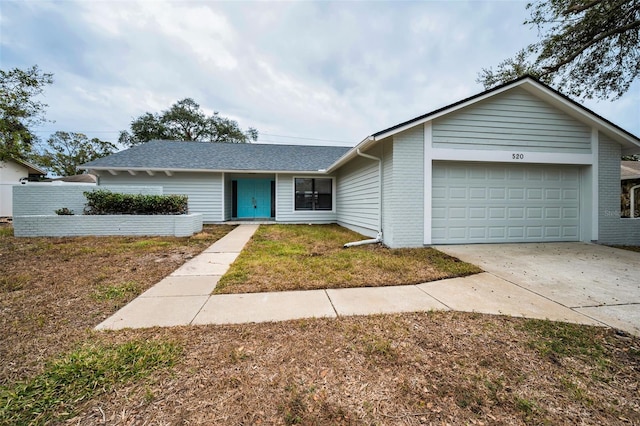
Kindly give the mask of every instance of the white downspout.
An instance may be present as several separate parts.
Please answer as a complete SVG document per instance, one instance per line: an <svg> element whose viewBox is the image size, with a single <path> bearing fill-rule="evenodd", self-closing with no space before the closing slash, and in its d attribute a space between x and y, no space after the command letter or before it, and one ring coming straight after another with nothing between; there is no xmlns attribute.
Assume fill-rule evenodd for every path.
<svg viewBox="0 0 640 426"><path fill-rule="evenodd" d="M374 244L383 242L383 238L382 227L383 219L382 214L383 210L382 175L382 159L368 154L362 153L357 147L356 152L359 156L373 160L378 161L379 165L379 195L380 199L379 204L379 221L378 232L376 238L353 242L351 242L344 244L343 248L347 248L357 246L368 244Z"/></svg>
<svg viewBox="0 0 640 426"><path fill-rule="evenodd" d="M635 190L639 188L640 188L640 185L636 185L632 187L631 187L629 191L630 193L630 218L635 218Z"/></svg>

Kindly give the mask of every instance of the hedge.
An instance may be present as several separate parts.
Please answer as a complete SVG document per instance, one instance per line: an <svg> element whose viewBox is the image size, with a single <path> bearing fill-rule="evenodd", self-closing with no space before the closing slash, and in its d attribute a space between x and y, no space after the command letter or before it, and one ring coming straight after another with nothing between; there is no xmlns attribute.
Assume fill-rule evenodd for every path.
<svg viewBox="0 0 640 426"><path fill-rule="evenodd" d="M84 192L87 202L84 213L88 215L118 215L122 214L135 215L175 215L186 214L188 211L188 197L185 195L153 195L131 194L116 193L106 190L96 190L89 192Z"/></svg>

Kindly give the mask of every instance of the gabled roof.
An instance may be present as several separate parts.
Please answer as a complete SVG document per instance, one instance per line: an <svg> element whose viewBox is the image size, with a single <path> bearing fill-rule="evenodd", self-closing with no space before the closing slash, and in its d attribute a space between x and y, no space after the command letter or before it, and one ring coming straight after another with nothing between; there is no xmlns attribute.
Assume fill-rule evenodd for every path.
<svg viewBox="0 0 640 426"><path fill-rule="evenodd" d="M59 177L55 178L45 179L44 182L60 182L83 183L97 183L97 177L91 174L85 173L86 174L81 174L69 176Z"/></svg>
<svg viewBox="0 0 640 426"><path fill-rule="evenodd" d="M81 168L89 170L174 171L285 172L316 172L323 171L350 149L346 147L291 145L220 143L154 140L81 165Z"/></svg>
<svg viewBox="0 0 640 426"><path fill-rule="evenodd" d="M446 106L372 134L366 138L331 166L330 170L334 170L356 156L358 150L363 151L378 141L416 126L461 109L514 88L519 87L543 100L580 121L596 128L622 145L623 154L634 154L640 152L640 138L597 114L563 94L532 77L527 75Z"/></svg>
<svg viewBox="0 0 640 426"><path fill-rule="evenodd" d="M621 161L621 180L640 179L640 161Z"/></svg>
<svg viewBox="0 0 640 426"><path fill-rule="evenodd" d="M35 174L46 175L47 171L35 165L24 160L23 160L16 158L9 158L8 161L12 161L27 168L29 174Z"/></svg>

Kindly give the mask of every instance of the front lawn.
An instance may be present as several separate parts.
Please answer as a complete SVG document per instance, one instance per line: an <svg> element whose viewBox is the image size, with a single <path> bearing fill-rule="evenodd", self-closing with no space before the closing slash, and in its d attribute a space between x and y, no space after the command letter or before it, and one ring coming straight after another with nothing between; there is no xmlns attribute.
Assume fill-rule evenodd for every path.
<svg viewBox="0 0 640 426"><path fill-rule="evenodd" d="M70 348L86 337L89 330L127 303L232 230L234 226L205 226L203 232L187 238L165 237L76 237L54 238L15 238L11 226L3 225L0 229L0 361L0 385L42 370L42 360Z"/></svg>
<svg viewBox="0 0 640 426"><path fill-rule="evenodd" d="M460 312L441 312L345 317L256 324L196 326L98 332L91 329L103 319L227 232L230 227L206 226L204 233L188 238L103 237L99 238L16 238L0 226L0 338L0 425L34 425L57 424L81 425L196 424L314 425L545 424L640 424L638 385L640 378L640 339L606 328Z"/></svg>
<svg viewBox="0 0 640 426"><path fill-rule="evenodd" d="M260 227L227 273L216 286L215 293L243 293L334 288L415 284L442 279L469 275L481 272L479 268L431 248L389 249L378 244L361 246L344 249L343 245L348 242L362 240L363 236L337 225L270 225Z"/></svg>

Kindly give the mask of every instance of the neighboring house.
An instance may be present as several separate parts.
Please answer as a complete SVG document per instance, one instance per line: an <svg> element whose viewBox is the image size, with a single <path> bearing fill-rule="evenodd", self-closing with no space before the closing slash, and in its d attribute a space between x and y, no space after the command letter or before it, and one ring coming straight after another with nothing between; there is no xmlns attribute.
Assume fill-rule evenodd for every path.
<svg viewBox="0 0 640 426"><path fill-rule="evenodd" d="M46 171L34 165L22 160L16 159L10 159L6 161L0 161L0 217L7 217L12 216L12 186L23 183L27 181L38 181L46 175Z"/></svg>
<svg viewBox="0 0 640 426"><path fill-rule="evenodd" d="M238 219L269 219L282 223L336 223L374 238L381 232L383 242L390 247L416 247L435 244L521 242L585 241L640 244L640 221L620 218L620 156L640 152L640 139L531 77L524 77L371 135L353 148L154 141L84 164L84 168L99 176L100 185L162 185L164 193L188 194L190 211L203 213L205 222L215 223Z"/></svg>
<svg viewBox="0 0 640 426"><path fill-rule="evenodd" d="M633 217L640 217L640 161L621 161L621 201L622 217L631 217L630 205L633 191L635 208Z"/></svg>
<svg viewBox="0 0 640 426"><path fill-rule="evenodd" d="M85 173L83 174L45 179L41 182L63 183L78 184L97 184L97 177L94 175Z"/></svg>

